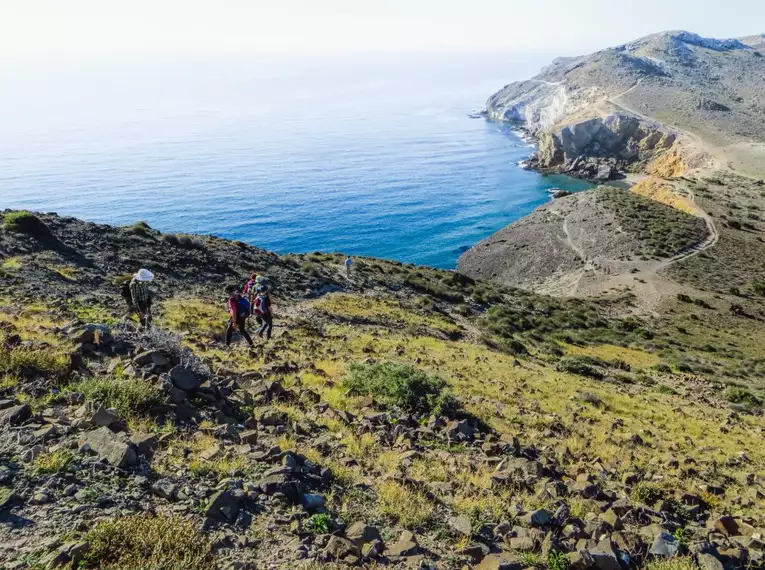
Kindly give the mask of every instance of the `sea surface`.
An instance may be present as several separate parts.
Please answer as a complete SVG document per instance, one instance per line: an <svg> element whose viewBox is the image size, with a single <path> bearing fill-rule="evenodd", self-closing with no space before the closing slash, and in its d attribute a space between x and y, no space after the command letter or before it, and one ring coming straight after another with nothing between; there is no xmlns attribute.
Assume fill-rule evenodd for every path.
<svg viewBox="0 0 765 570"><path fill-rule="evenodd" d="M112 224L130 224L141 219L162 231L210 234L241 240L278 252L340 251L453 269L461 252L550 199L546 191L554 186L576 191L589 187L585 182L524 171L517 164L534 150L509 125L468 117L470 111L483 108L487 97L506 83L536 73L547 58L542 55L487 54L459 56L270 59L252 58L195 61L111 62L107 65L0 68L0 207L49 211Z"/></svg>

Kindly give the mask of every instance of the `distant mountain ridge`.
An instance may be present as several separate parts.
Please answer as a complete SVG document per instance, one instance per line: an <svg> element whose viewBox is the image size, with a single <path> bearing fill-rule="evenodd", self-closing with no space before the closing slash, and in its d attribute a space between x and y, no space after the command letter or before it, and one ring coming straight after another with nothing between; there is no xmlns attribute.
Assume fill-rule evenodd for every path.
<svg viewBox="0 0 765 570"><path fill-rule="evenodd" d="M765 58L759 50L765 46L765 35L759 35L738 39L710 39L685 31L671 31L651 35L585 56L558 58L533 79L511 83L490 97L487 103L487 114L491 119L520 121L539 138L539 153L533 166L590 177L610 178L615 170L640 171L654 158L671 150L686 155L690 166L697 166L715 155L707 146L720 148L747 143L765 143L765 102L761 95L765 89Z"/></svg>

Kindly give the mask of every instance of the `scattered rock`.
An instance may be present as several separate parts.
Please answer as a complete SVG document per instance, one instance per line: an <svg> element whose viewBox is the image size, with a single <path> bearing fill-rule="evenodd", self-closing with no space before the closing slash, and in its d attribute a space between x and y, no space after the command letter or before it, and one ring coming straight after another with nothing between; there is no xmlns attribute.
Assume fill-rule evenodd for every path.
<svg viewBox="0 0 765 570"><path fill-rule="evenodd" d="M476 570L523 570L523 564L515 557L509 554L504 553L502 554L490 554L484 558L476 568Z"/></svg>
<svg viewBox="0 0 765 570"><path fill-rule="evenodd" d="M593 558L595 566L600 570L621 570L619 559L611 541L608 537L599 542L595 548L590 549L590 553Z"/></svg>
<svg viewBox="0 0 765 570"><path fill-rule="evenodd" d="M463 535L468 537L472 536L472 522L470 518L466 515L461 515L454 517L450 518L448 522L449 526L459 533Z"/></svg>
<svg viewBox="0 0 765 570"><path fill-rule="evenodd" d="M132 447L120 439L119 437L106 427L101 427L96 430L88 432L80 441L80 446L83 447L87 446L97 454L101 460L102 459L115 466L124 468L137 463L137 457L135 452Z"/></svg>
<svg viewBox="0 0 765 570"><path fill-rule="evenodd" d="M346 538L361 548L365 544L381 539L380 531L377 527L371 526L361 522L357 522L348 527L345 533Z"/></svg>
<svg viewBox="0 0 765 570"><path fill-rule="evenodd" d="M153 493L168 500L172 500L176 498L177 486L171 480L167 479L162 479L157 481L152 485L151 489Z"/></svg>
<svg viewBox="0 0 765 570"><path fill-rule="evenodd" d="M9 407L1 411L0 412L0 427L8 425L15 426L19 425L31 417L31 407L25 403L18 405Z"/></svg>
<svg viewBox="0 0 765 570"><path fill-rule="evenodd" d="M419 551L419 547L415 536L410 531L404 531L398 541L386 547L384 552L387 557L399 557L416 555Z"/></svg>
<svg viewBox="0 0 765 570"><path fill-rule="evenodd" d="M98 426L108 427L114 424L119 424L122 420L114 409L108 409L101 406L93 415L90 419L90 421L93 425Z"/></svg>
<svg viewBox="0 0 765 570"><path fill-rule="evenodd" d="M360 551L358 546L346 538L334 535L332 535L329 540L324 550L331 560L338 561L343 561L347 563L354 564L360 559Z"/></svg>
<svg viewBox="0 0 765 570"><path fill-rule="evenodd" d="M192 391L198 389L202 384L203 379L191 369L182 365L178 365L169 370L170 377L173 383L178 389L186 391Z"/></svg>
<svg viewBox="0 0 765 570"><path fill-rule="evenodd" d="M205 510L205 515L215 519L233 521L235 520L239 510L238 503L235 497L227 491L219 491L211 497Z"/></svg>

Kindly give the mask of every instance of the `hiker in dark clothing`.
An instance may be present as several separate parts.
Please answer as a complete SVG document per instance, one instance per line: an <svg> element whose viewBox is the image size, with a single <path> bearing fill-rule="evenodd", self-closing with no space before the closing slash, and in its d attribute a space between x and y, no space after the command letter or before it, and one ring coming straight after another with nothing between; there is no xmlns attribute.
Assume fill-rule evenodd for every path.
<svg viewBox="0 0 765 570"><path fill-rule="evenodd" d="M141 325L146 328L150 327L152 320L151 310L152 300L151 292L148 285L153 279L153 275L151 271L142 268L132 278L129 285L130 296L134 307L138 314Z"/></svg>
<svg viewBox="0 0 765 570"><path fill-rule="evenodd" d="M262 338L264 333L265 333L267 340L271 338L273 323L273 316L271 308L271 300L266 287L261 285L257 287L257 295L255 299L254 312L262 321L261 325L257 332L258 336Z"/></svg>
<svg viewBox="0 0 765 570"><path fill-rule="evenodd" d="M234 329L238 328L240 332L247 342L251 349L254 346L251 338L246 329L246 323L247 319L250 314L250 308L249 301L241 295L238 287L231 286L228 290L229 294L228 305L228 309L230 316L229 322L226 331L226 346L230 345Z"/></svg>

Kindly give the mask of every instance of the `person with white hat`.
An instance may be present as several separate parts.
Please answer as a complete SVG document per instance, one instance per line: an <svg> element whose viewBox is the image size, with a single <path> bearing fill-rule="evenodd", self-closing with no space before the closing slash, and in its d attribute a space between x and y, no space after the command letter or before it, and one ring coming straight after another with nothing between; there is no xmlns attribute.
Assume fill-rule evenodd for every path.
<svg viewBox="0 0 765 570"><path fill-rule="evenodd" d="M134 274L129 287L132 300L134 306L139 315L139 318L142 326L149 329L152 319L151 313L152 297L148 284L154 277L152 272L142 267L136 274Z"/></svg>

